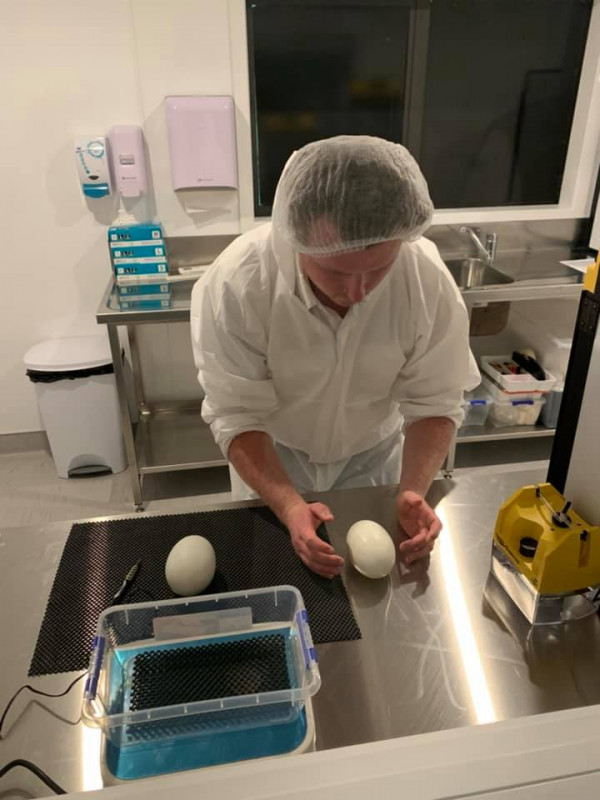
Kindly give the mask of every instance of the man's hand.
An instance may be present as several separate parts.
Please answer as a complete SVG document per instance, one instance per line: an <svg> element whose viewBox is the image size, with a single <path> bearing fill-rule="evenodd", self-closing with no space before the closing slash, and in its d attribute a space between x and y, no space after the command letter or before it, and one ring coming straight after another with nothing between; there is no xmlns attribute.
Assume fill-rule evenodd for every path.
<svg viewBox="0 0 600 800"><path fill-rule="evenodd" d="M293 546L298 556L309 569L324 577L331 579L340 573L344 562L342 558L335 554L333 547L320 539L315 532L322 522L333 521L333 516L330 510L324 505L320 503L314 503L308 504L303 501L298 501L287 510L283 521L289 531Z"/></svg>
<svg viewBox="0 0 600 800"><path fill-rule="evenodd" d="M396 499L396 515L399 526L408 538L400 543L399 548L401 559L407 565L427 557L433 549L435 541L442 529L442 524L434 512L421 495L409 490L398 492Z"/></svg>

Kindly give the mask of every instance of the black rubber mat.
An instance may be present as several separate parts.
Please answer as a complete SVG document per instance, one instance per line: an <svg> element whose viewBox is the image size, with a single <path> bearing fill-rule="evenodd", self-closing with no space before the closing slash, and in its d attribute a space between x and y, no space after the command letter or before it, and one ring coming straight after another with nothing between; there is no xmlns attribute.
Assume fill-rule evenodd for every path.
<svg viewBox="0 0 600 800"><path fill-rule="evenodd" d="M123 602L140 602L174 597L165 579L164 565L171 548L179 539L192 534L205 536L216 550L217 572L206 594L234 591L288 584L297 587L305 602L315 644L359 639L361 635L341 579L327 580L316 575L303 565L294 552L287 531L266 507L252 507L176 515L134 518L76 524L72 526L54 581L29 671L31 676L87 669L91 643L100 613L108 606L131 566L141 559L142 565L130 594ZM326 530L322 526L318 534L328 542Z"/></svg>
<svg viewBox="0 0 600 800"><path fill-rule="evenodd" d="M134 711L201 701L210 699L278 691L290 688L286 651L286 638L281 634L242 640L150 651L134 656L129 710Z"/></svg>

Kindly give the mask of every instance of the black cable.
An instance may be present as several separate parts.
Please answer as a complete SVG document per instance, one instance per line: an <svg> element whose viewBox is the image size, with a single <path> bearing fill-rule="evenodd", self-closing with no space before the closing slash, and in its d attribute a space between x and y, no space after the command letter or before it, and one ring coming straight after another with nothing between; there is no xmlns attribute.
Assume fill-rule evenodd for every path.
<svg viewBox="0 0 600 800"><path fill-rule="evenodd" d="M68 793L65 790L48 776L41 768L29 761L21 759L17 759L12 761L0 768L0 779L11 770L16 767L22 767L32 772L57 795L64 795Z"/></svg>
<svg viewBox="0 0 600 800"><path fill-rule="evenodd" d="M49 693L35 688L28 684L21 686L9 701L0 718L0 741L4 738L2 735L2 728L9 710L14 702L21 692L27 689L35 694L51 698L63 697L74 687L76 683L86 676L88 672L84 672L73 680L63 692L57 693Z"/></svg>

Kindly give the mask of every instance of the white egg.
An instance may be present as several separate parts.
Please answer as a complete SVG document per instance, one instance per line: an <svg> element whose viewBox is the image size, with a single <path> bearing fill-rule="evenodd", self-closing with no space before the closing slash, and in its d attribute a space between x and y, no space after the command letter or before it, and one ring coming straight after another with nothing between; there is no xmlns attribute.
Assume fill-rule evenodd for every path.
<svg viewBox="0 0 600 800"><path fill-rule="evenodd" d="M216 558L214 550L211 544L206 538L195 535L190 535L177 542L171 550L166 561L165 570L165 577L170 587L175 594L182 596L191 596L201 593L211 582L214 576L216 567Z"/></svg>
<svg viewBox="0 0 600 800"><path fill-rule="evenodd" d="M383 578L389 574L396 561L396 550L393 542L387 531L378 523L368 520L362 520L353 524L350 528L347 535L347 544L351 560L354 566L360 573L369 578L376 579Z"/></svg>

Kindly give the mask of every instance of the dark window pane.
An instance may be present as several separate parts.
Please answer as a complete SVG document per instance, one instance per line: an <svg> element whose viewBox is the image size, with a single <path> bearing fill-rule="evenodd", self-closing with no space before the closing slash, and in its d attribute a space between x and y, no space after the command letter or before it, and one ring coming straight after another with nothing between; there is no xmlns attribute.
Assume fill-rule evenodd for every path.
<svg viewBox="0 0 600 800"><path fill-rule="evenodd" d="M592 5L591 0L436 0L431 5L426 80L419 161L428 180L433 201L440 208L543 204L558 203Z"/></svg>
<svg viewBox="0 0 600 800"><path fill-rule="evenodd" d="M255 187L255 208L257 215L269 214L277 181L287 159L293 151L312 141L341 134L368 134L402 142L411 2L386 3L382 2L342 3L278 2L256 0L247 4L250 63Z"/></svg>

